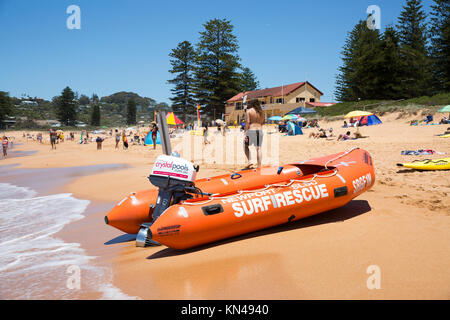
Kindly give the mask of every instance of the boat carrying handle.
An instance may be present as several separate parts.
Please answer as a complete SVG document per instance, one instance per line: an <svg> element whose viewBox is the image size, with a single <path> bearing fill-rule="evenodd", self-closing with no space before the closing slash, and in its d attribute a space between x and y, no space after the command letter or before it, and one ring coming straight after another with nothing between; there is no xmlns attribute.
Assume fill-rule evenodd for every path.
<svg viewBox="0 0 450 320"><path fill-rule="evenodd" d="M242 175L238 173L234 173L232 174L231 175L231 179L236 180L234 179L238 179L242 177Z"/></svg>
<svg viewBox="0 0 450 320"><path fill-rule="evenodd" d="M204 215L213 215L224 212L223 211L223 208L221 204L213 204L215 205L211 205L202 207L202 212L203 210Z"/></svg>

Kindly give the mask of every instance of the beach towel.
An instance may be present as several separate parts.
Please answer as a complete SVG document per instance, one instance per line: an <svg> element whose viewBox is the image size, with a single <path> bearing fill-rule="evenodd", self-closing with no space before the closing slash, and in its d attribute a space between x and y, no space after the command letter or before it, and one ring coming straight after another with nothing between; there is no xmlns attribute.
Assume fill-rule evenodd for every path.
<svg viewBox="0 0 450 320"><path fill-rule="evenodd" d="M442 154L446 154L444 153L429 149L421 149L419 150L405 150L401 151L401 154L404 155L425 155Z"/></svg>

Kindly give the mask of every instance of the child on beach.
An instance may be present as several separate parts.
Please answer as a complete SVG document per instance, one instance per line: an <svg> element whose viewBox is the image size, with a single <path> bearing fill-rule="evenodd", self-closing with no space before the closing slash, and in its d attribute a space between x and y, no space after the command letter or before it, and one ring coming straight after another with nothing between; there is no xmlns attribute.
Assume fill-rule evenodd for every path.
<svg viewBox="0 0 450 320"><path fill-rule="evenodd" d="M118 145L120 141L120 135L117 128L116 130L115 128L115 140L116 144L115 145L115 149L118 149Z"/></svg>
<svg viewBox="0 0 450 320"><path fill-rule="evenodd" d="M126 150L128 149L128 142L127 137L125 132L124 130L122 135L123 143L123 149Z"/></svg>
<svg viewBox="0 0 450 320"><path fill-rule="evenodd" d="M8 142L8 138L5 136L3 136L2 144L3 152L3 157L7 157Z"/></svg>
<svg viewBox="0 0 450 320"><path fill-rule="evenodd" d="M158 128L156 122L152 122L151 135L153 143L154 149L156 149L156 143Z"/></svg>

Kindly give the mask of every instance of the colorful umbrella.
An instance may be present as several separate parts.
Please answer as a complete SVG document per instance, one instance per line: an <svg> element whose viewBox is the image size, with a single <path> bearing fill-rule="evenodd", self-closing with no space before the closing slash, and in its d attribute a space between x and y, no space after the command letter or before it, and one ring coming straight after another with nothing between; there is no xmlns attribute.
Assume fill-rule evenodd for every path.
<svg viewBox="0 0 450 320"><path fill-rule="evenodd" d="M443 113L450 113L450 105L448 105L444 107L439 110L438 112Z"/></svg>
<svg viewBox="0 0 450 320"><path fill-rule="evenodd" d="M167 120L167 124L171 125L184 124L184 122L183 122L175 116L173 112L171 112L167 114L166 119Z"/></svg>
<svg viewBox="0 0 450 320"><path fill-rule="evenodd" d="M356 110L351 112L344 116L346 117L343 118L355 118L363 116L369 116L373 114L369 112Z"/></svg>
<svg viewBox="0 0 450 320"><path fill-rule="evenodd" d="M278 121L282 120L282 117L280 116L275 116L268 118L268 120L273 121Z"/></svg>
<svg viewBox="0 0 450 320"><path fill-rule="evenodd" d="M297 117L296 121L299 121L304 122L308 120L304 118L299 116L298 114Z"/></svg>
<svg viewBox="0 0 450 320"><path fill-rule="evenodd" d="M289 115L285 115L282 119L283 120L298 120L298 116L291 114L287 114Z"/></svg>

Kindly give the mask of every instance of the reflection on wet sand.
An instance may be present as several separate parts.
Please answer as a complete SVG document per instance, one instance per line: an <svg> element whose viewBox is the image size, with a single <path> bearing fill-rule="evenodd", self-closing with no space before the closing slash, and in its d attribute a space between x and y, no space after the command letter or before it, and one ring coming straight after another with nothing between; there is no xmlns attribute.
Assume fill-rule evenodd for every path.
<svg viewBox="0 0 450 320"><path fill-rule="evenodd" d="M302 229L344 221L369 212L371 208L365 200L354 200L345 206L319 215L290 223L186 250L177 250L163 247L145 248L134 248L133 236L119 237L109 240L105 244L121 247L119 251L120 261L116 261L128 272L127 285L131 289L130 294L146 299L298 299L304 297L308 290L307 282L297 280L310 277L301 264L296 266L294 261L306 263L311 253L301 250L302 246L310 246L306 239L299 238L300 243L287 241Z"/></svg>
<svg viewBox="0 0 450 320"><path fill-rule="evenodd" d="M266 299L270 297L274 299L288 299L292 292L300 290L289 280L289 275L284 269L278 253L266 253L264 254L256 254L233 256L222 258L213 257L205 261L192 261L182 264L166 263L150 264L143 276L146 280L148 289L146 298L153 299L256 299ZM289 287L289 296L285 290Z"/></svg>

